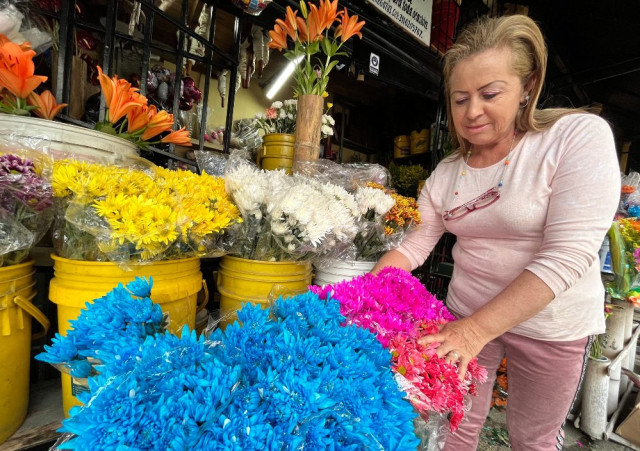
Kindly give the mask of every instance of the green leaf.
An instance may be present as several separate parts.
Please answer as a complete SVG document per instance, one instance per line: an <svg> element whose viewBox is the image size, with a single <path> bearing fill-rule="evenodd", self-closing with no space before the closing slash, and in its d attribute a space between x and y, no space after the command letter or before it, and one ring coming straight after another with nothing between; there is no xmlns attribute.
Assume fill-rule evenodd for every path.
<svg viewBox="0 0 640 451"><path fill-rule="evenodd" d="M329 56L333 55L332 54L331 52L332 46L330 41L328 38L324 38L321 42L322 49L325 54Z"/></svg>
<svg viewBox="0 0 640 451"><path fill-rule="evenodd" d="M320 41L315 41L307 46L307 48L306 53L309 55L313 55L319 52L320 50Z"/></svg>

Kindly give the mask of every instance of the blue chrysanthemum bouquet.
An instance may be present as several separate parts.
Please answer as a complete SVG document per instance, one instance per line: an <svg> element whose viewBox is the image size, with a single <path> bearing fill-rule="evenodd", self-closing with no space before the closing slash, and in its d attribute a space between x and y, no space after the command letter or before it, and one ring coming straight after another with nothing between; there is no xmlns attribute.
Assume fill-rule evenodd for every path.
<svg viewBox="0 0 640 451"><path fill-rule="evenodd" d="M80 379L95 375L100 365L109 365L117 367L122 371L129 370L132 361L123 357L131 356L147 337L164 332L168 321L158 304L154 304L149 297L151 292L152 279L137 278L125 286L120 284L104 296L86 304L86 308L82 309L78 318L70 321L70 328L64 336L58 333L54 336L52 346L44 346L45 351L34 358L53 365L61 371Z"/></svg>
<svg viewBox="0 0 640 451"><path fill-rule="evenodd" d="M100 359L99 374L89 378L89 391L80 395L84 407L74 407L60 430L66 433L57 449L218 450L374 449L389 450L416 449L419 443L413 431L413 422L417 415L396 384L390 369L391 356L370 332L352 325L346 326L337 301L320 299L312 292L285 299L278 299L270 309L247 305L237 314L240 321L214 332L206 339L184 329L181 338L161 331L153 321L127 334L118 332L112 343L93 352L80 352ZM61 350L63 339L57 339L46 355L67 357L72 353ZM136 294L143 294L129 285L124 289ZM95 308L95 303L88 305L88 312ZM74 325L79 328L80 317Z"/></svg>

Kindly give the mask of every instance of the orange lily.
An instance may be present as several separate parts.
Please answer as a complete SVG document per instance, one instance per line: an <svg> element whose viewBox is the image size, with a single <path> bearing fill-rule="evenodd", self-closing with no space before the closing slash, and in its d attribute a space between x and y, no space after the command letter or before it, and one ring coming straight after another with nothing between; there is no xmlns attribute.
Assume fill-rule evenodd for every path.
<svg viewBox="0 0 640 451"><path fill-rule="evenodd" d="M320 13L318 9L315 4L310 4L310 12L307 19L308 23L308 42L312 42L323 39L324 35L323 34L325 28L321 26L324 21L320 16Z"/></svg>
<svg viewBox="0 0 640 451"><path fill-rule="evenodd" d="M190 140L190 133L184 126L180 129L172 132L160 140L163 143L173 143L178 145L187 146L191 146L192 144Z"/></svg>
<svg viewBox="0 0 640 451"><path fill-rule="evenodd" d="M349 16L346 8L345 7L341 17L341 24L336 28L334 36L336 38L340 37L342 42L344 42L351 38L352 36L356 35L360 38L362 38L362 34L360 30L362 29L366 22L362 21L358 22L358 15Z"/></svg>
<svg viewBox="0 0 640 451"><path fill-rule="evenodd" d="M8 42L12 42L11 40L4 35L0 33L0 46L1 46ZM24 43L19 44L20 48L21 48L25 51L30 50L31 46L29 42L27 41L22 42Z"/></svg>
<svg viewBox="0 0 640 451"><path fill-rule="evenodd" d="M145 141L161 133L169 130L172 128L174 121L174 116L163 109L155 114L151 117L144 132L141 137L142 140Z"/></svg>
<svg viewBox="0 0 640 451"><path fill-rule="evenodd" d="M53 120L60 111L69 104L64 103L58 104L51 91L46 90L39 95L33 92L29 96L27 100L30 105L38 107L32 111L36 114L36 115L44 119Z"/></svg>
<svg viewBox="0 0 640 451"><path fill-rule="evenodd" d="M147 127L150 120L157 112L157 108L153 105L149 106L141 105L139 107L131 110L127 115L128 132L133 133L142 130Z"/></svg>
<svg viewBox="0 0 640 451"><path fill-rule="evenodd" d="M99 79L106 104L108 121L114 124L127 115L133 109L147 102L144 96L139 95L136 88L132 88L130 83L115 76L111 78L104 74L98 65Z"/></svg>
<svg viewBox="0 0 640 451"><path fill-rule="evenodd" d="M35 67L32 59L35 54L33 50L26 50L22 47L10 41L4 40L0 47L0 86L5 88L15 95L18 99L26 99L32 91L42 83L47 80L47 77L34 75Z"/></svg>
<svg viewBox="0 0 640 451"><path fill-rule="evenodd" d="M296 17L297 27L299 37L300 41L308 42L308 32L306 22L304 19L300 17Z"/></svg>
<svg viewBox="0 0 640 451"><path fill-rule="evenodd" d="M271 37L271 41L268 43L268 47L271 48L276 49L280 51L287 49L287 32L279 25L275 23L274 29L269 31L269 36Z"/></svg>
<svg viewBox="0 0 640 451"><path fill-rule="evenodd" d="M287 6L285 20L280 19L276 19L276 24L280 25L280 26L287 34L291 39L295 40L297 36L296 29L297 31L297 24L296 19L297 15L297 11L294 12L291 7Z"/></svg>
<svg viewBox="0 0 640 451"><path fill-rule="evenodd" d="M334 0L332 3L330 0L320 0L319 15L321 20L320 24L320 28L323 30L331 26L338 16L337 10L338 4L338 0Z"/></svg>

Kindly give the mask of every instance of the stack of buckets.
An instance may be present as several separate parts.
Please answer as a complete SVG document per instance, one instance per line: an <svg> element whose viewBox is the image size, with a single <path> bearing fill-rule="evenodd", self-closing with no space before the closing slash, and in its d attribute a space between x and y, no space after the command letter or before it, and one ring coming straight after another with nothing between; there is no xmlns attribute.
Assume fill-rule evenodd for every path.
<svg viewBox="0 0 640 451"><path fill-rule="evenodd" d="M407 135L401 135L394 138L394 158L399 158L406 157L410 155L410 137Z"/></svg>
<svg viewBox="0 0 640 451"><path fill-rule="evenodd" d="M29 379L31 352L31 340L46 336L49 326L49 322L45 315L30 302L36 296L33 261L1 268L0 269L0 443L6 441L21 425L26 417L29 397ZM32 337L31 328L31 321L32 317L42 324L45 330Z"/></svg>
<svg viewBox="0 0 640 451"><path fill-rule="evenodd" d="M429 150L429 129L422 129L420 132L416 131L412 131L410 137L410 154L413 155L425 153Z"/></svg>
<svg viewBox="0 0 640 451"><path fill-rule="evenodd" d="M196 313L204 307L209 298L205 295L202 304L196 305L199 292L206 289L200 268L200 258L160 261L143 265L132 266L127 272L112 262L92 262L67 259L53 255L54 263L54 277L50 280L49 299L57 305L59 332L64 335L70 326L70 322L78 317L85 304L103 296L120 283L125 284L137 277L152 277L153 281L151 300L161 306L163 312L169 315L169 331L178 335L186 324L192 331L196 325ZM62 373L63 410L67 416L71 407L81 404L74 395L86 389L84 382L75 380L69 375Z"/></svg>

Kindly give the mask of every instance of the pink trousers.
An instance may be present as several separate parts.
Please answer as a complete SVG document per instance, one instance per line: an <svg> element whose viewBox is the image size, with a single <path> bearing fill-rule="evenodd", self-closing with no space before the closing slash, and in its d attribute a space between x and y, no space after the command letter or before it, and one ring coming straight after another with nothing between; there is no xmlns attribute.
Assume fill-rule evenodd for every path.
<svg viewBox="0 0 640 451"><path fill-rule="evenodd" d="M507 424L512 449L516 451L550 451L561 450L564 436L562 428L574 401L583 376L591 341L590 337L568 342L542 341L509 333L505 333L485 346L478 357L479 363L487 368L489 376L487 382L478 386L478 397L471 397L471 409L457 431L447 436L445 451L464 451L476 449L481 431L489 411L496 373L503 357L507 357L508 398L507 403Z"/></svg>

